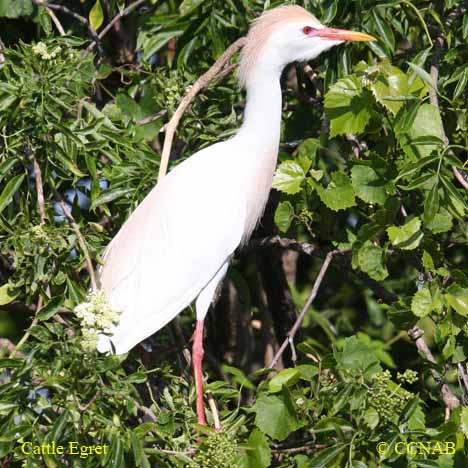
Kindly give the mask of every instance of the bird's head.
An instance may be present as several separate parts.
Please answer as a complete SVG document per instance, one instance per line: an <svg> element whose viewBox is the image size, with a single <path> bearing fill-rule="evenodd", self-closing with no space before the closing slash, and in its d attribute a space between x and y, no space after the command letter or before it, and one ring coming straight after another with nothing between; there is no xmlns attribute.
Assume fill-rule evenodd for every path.
<svg viewBox="0 0 468 468"><path fill-rule="evenodd" d="M306 61L311 60L332 47L347 41L372 41L376 39L364 33L326 27L322 24L310 13L300 6L292 5L279 7L271 10L265 11L252 25L247 36L247 41L242 51L239 72L240 84L245 85L257 78L261 80L264 73L278 74L289 63L296 61Z"/></svg>

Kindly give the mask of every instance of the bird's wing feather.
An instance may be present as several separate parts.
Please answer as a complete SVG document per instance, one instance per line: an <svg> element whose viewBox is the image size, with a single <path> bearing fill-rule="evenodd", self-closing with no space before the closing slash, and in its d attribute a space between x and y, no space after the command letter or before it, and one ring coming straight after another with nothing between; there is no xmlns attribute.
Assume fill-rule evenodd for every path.
<svg viewBox="0 0 468 468"><path fill-rule="evenodd" d="M243 232L246 205L239 194L239 182L236 177L235 160L226 143L220 143L199 152L173 170L159 185L155 187L130 217L110 245L105 257L101 275L101 283L112 307L122 311L119 324L114 330L112 341L119 354L127 351L136 344L162 327L192 302L239 245ZM109 349L108 339L100 341L100 350L104 351Z"/></svg>

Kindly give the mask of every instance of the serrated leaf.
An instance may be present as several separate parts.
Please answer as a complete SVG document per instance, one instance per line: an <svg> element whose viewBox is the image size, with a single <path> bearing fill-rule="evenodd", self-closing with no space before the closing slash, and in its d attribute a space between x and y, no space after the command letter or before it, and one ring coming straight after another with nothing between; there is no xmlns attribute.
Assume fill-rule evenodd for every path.
<svg viewBox="0 0 468 468"><path fill-rule="evenodd" d="M319 183L313 183L321 200L327 207L335 211L345 209L356 205L354 192L350 178L344 172L335 171L332 175L332 179L327 188L323 188Z"/></svg>
<svg viewBox="0 0 468 468"><path fill-rule="evenodd" d="M300 378L301 374L297 369L291 368L287 368L280 372L269 381L269 391L273 393L279 392L283 389L283 385L287 387L296 384Z"/></svg>
<svg viewBox="0 0 468 468"><path fill-rule="evenodd" d="M373 279L377 281L381 281L388 277L388 271L383 262L384 252L382 248L368 241L359 249L357 257L359 268Z"/></svg>
<svg viewBox="0 0 468 468"><path fill-rule="evenodd" d="M89 14L89 21L92 28L96 31L102 24L104 20L104 15L102 7L100 0L96 0Z"/></svg>
<svg viewBox="0 0 468 468"><path fill-rule="evenodd" d="M421 220L417 217L415 217L402 226L399 227L393 226L387 228L387 233L391 242L394 246L403 250L412 250L417 248L423 237L423 234L421 230Z"/></svg>
<svg viewBox="0 0 468 468"><path fill-rule="evenodd" d="M421 318L427 316L433 309L433 303L432 296L430 291L426 286L420 290L416 292L412 299L411 304L411 309L414 315Z"/></svg>
<svg viewBox="0 0 468 468"><path fill-rule="evenodd" d="M284 233L288 231L294 216L294 209L292 205L289 201L285 201L280 203L279 204L275 211L274 221L279 230Z"/></svg>
<svg viewBox="0 0 468 468"><path fill-rule="evenodd" d="M468 316L468 288L464 288L459 285L452 285L449 289L445 296L446 299L450 306L459 314L463 316Z"/></svg>
<svg viewBox="0 0 468 468"><path fill-rule="evenodd" d="M387 196L385 189L385 182L378 175L373 168L366 166L356 165L352 168L351 175L352 184L355 194L364 201L368 203L376 203L382 205L386 202Z"/></svg>
<svg viewBox="0 0 468 468"><path fill-rule="evenodd" d="M261 394L255 403L252 409L256 414L255 422L258 428L265 434L278 441L284 440L290 433L298 429L302 426L293 403L288 395L283 394L279 395L269 395Z"/></svg>
<svg viewBox="0 0 468 468"><path fill-rule="evenodd" d="M335 357L338 364L341 369L355 376L363 375L364 377L369 378L377 372L381 371L381 367L379 361L374 352L363 340L355 336L351 336L344 339L342 351L335 351Z"/></svg>
<svg viewBox="0 0 468 468"><path fill-rule="evenodd" d="M377 101L383 105L395 115L400 110L405 103L402 101L392 100L392 97L405 96L408 92L408 82L406 74L396 67L392 66L387 70L385 68L386 74L381 73L371 85L371 89Z"/></svg>
<svg viewBox="0 0 468 468"><path fill-rule="evenodd" d="M357 77L353 76L349 76L340 80L331 87L325 97L325 112L330 121L330 138L340 134L351 133L358 134L363 132L370 119L370 112L372 109L372 98L371 94L367 89L363 88Z"/></svg>
<svg viewBox="0 0 468 468"><path fill-rule="evenodd" d="M301 189L301 185L310 167L311 161L309 161L308 167L305 169L302 164L295 160L287 160L280 164L277 169L273 179L272 187L284 193L291 195L298 193Z"/></svg>

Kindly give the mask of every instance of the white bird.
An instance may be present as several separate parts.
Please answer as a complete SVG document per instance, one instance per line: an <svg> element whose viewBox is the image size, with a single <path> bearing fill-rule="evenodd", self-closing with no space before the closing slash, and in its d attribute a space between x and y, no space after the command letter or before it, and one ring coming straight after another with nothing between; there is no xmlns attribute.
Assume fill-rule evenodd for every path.
<svg viewBox="0 0 468 468"><path fill-rule="evenodd" d="M123 312L110 337L101 335L98 347L99 352L124 353L163 327L194 301L196 305L196 323L192 353L197 397L197 416L199 424L206 424L203 397L202 361L203 357L203 323L217 287L223 279L235 249L248 240L263 212L271 186L277 160L280 138L282 98L279 75L289 62L311 60L328 49L345 41L372 41L373 37L363 33L325 27L311 14L300 6L283 6L263 13L251 26L241 56L239 72L240 83L248 92L243 124L234 137L201 150L173 169L146 197L129 218L107 248L100 274L101 286L112 308Z"/></svg>

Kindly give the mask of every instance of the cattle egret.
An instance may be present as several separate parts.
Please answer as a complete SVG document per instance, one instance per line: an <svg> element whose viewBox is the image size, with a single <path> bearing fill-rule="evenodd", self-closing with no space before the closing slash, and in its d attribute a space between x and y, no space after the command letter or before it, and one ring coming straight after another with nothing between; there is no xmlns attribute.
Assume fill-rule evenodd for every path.
<svg viewBox="0 0 468 468"><path fill-rule="evenodd" d="M345 41L371 41L375 38L363 33L325 27L311 14L300 6L283 6L263 13L251 26L241 56L239 73L240 83L247 89L247 99L243 124L234 137L201 150L173 169L146 197L129 218L109 245L105 254L101 274L101 286L112 308L121 311L120 321L110 336L101 335L98 346L100 352L124 353L160 329L194 301L196 305L196 322L192 353L197 399L196 404L198 423L205 424L202 366L203 353L203 323L218 286L226 273L230 259L237 247L248 240L263 212L271 186L279 150L282 99L279 75L289 62L311 60L323 52Z"/></svg>

